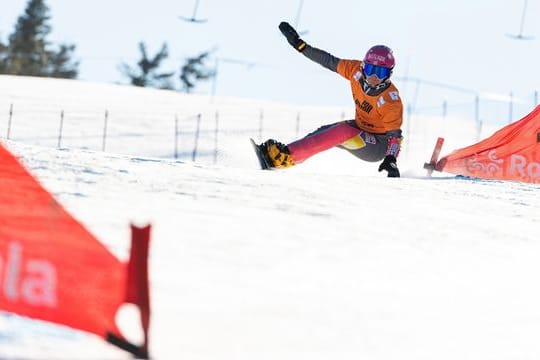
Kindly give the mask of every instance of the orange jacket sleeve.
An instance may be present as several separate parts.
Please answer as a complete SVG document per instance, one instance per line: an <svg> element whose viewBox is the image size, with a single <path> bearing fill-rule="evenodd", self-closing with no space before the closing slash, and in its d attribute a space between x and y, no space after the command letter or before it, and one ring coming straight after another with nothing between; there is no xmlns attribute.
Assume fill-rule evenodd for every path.
<svg viewBox="0 0 540 360"><path fill-rule="evenodd" d="M356 73L360 71L361 65L362 62L358 60L340 60L338 63L337 68L337 72L347 80L351 80L356 74Z"/></svg>

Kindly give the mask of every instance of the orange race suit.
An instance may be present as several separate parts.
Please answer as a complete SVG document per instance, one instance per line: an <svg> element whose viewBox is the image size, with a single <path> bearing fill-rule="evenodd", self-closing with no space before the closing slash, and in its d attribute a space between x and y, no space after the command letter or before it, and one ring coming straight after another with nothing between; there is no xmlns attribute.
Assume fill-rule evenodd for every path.
<svg viewBox="0 0 540 360"><path fill-rule="evenodd" d="M403 105L398 91L392 82L388 79L375 87L369 87L366 82L362 70L362 61L340 59L324 51L306 44L302 52L309 59L332 71L336 72L349 81L355 108L355 119L324 126L309 134L303 138L287 145L295 162L299 163L317 153L335 146L345 149L361 159L368 161L379 161L389 154L398 157L402 135Z"/></svg>

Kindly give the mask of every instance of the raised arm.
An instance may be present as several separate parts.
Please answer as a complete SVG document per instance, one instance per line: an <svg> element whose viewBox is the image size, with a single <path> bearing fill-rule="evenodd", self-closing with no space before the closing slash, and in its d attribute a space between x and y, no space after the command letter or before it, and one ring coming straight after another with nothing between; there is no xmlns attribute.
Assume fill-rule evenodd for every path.
<svg viewBox="0 0 540 360"><path fill-rule="evenodd" d="M337 67L340 59L332 55L327 52L313 47L309 45L303 40L302 40L297 32L289 23L285 22L280 22L279 28L283 35L284 35L291 46L311 60L332 71L337 72Z"/></svg>

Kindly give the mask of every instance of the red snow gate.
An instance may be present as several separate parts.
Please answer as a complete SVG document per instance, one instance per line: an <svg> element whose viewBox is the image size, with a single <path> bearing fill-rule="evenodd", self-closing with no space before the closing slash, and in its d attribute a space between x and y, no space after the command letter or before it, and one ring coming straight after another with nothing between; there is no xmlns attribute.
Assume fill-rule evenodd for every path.
<svg viewBox="0 0 540 360"><path fill-rule="evenodd" d="M24 316L60 324L95 334L141 358L148 358L148 335L150 312L147 259L150 234L150 226L143 228L132 227L131 257L127 264L120 261L99 241L63 208L4 146L0 143L0 311L11 312ZM116 313L123 303L133 303L140 309L142 326L145 336L144 344L139 345L130 344L120 332L115 320Z"/></svg>
<svg viewBox="0 0 540 360"><path fill-rule="evenodd" d="M534 183L540 183L540 105L529 114L520 120L500 129L491 136L476 144L457 150L439 160L435 166L435 170L467 176L489 179L510 180Z"/></svg>

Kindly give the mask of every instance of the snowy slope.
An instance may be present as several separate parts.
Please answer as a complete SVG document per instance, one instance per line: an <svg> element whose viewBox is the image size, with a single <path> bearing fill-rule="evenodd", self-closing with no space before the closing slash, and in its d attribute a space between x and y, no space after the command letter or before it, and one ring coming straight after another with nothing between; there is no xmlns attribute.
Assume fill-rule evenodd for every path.
<svg viewBox="0 0 540 360"><path fill-rule="evenodd" d="M257 135L257 126L250 123L249 113L275 114L266 131L293 138L295 129L289 125L300 107L285 104L255 103L240 99L208 99L143 89L38 79L1 77L11 85L0 92L0 103L11 104L34 116L22 115L12 139L3 141L65 206L119 257L126 257L129 222L153 224L150 265L152 293L151 353L157 358L216 359L397 359L534 359L540 357L540 291L535 284L540 270L537 230L540 222L538 186L510 182L460 180L443 174L434 179L419 178L421 163L426 160L435 140L433 133L444 131L448 141L458 143L474 137L465 124L409 127L417 140L400 158L406 178L390 179L376 172L376 164L364 164L337 150L328 151L289 171L267 172L258 171L246 137ZM8 315L0 315L0 358L126 358L130 357L90 335ZM202 157L193 164L188 151L177 160L171 158L170 143L148 141L147 131L158 137L160 126L177 111L214 113L217 109L224 113L224 132L219 139L219 161L213 165L211 129L201 144ZM83 129L91 120L81 115L67 136L73 145L55 149L54 115L61 106L84 115L100 107L115 108L119 115L110 139L117 149L101 153L98 140L91 146ZM335 113L332 121L340 117L338 109L300 108L316 123ZM134 148L125 139L128 131L138 139ZM426 119L424 124L437 124L437 119ZM45 103L53 110L41 113Z"/></svg>

